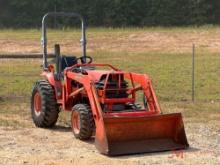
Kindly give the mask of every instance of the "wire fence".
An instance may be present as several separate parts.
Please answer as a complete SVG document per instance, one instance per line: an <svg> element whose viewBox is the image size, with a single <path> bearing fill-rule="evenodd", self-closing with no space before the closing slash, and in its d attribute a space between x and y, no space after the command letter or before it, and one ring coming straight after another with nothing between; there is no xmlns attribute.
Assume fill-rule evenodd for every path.
<svg viewBox="0 0 220 165"><path fill-rule="evenodd" d="M190 54L186 55L163 55L163 58L159 60L157 56L149 55L143 55L135 58L140 58L140 62L130 65L130 63L124 63L113 59L111 63L122 69L149 74L152 78L155 89L160 101L194 101L198 102L211 101L220 101L220 62L218 54L207 57L203 55L199 55L194 53L194 57ZM42 55L36 55L36 57L23 55L15 58L12 56L0 56L0 103L9 102L29 102L33 85L38 80L43 78L39 75L42 71ZM120 58L126 58L125 56Z"/></svg>

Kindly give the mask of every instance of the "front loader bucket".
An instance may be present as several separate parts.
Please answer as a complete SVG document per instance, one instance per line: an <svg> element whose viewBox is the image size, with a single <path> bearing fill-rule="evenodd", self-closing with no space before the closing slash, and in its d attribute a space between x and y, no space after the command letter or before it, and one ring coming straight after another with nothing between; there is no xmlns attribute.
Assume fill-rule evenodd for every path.
<svg viewBox="0 0 220 165"><path fill-rule="evenodd" d="M174 114L155 115L140 117L116 117L118 116L110 117L104 117L103 119L104 127L102 127L103 130L102 137L99 136L99 134L96 134L96 146L101 153L109 155L116 155L131 154L148 152L152 152L173 150L184 149L189 146L187 140L185 133L182 117L180 113L176 113Z"/></svg>

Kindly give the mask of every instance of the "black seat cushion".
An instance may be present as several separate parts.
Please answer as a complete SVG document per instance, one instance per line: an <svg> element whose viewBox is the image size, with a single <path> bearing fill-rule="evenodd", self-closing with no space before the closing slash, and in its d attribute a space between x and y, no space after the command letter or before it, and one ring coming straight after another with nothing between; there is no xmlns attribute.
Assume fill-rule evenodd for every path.
<svg viewBox="0 0 220 165"><path fill-rule="evenodd" d="M73 65L77 64L77 58L74 56L62 56L61 59L61 67L62 71L67 67L73 66Z"/></svg>

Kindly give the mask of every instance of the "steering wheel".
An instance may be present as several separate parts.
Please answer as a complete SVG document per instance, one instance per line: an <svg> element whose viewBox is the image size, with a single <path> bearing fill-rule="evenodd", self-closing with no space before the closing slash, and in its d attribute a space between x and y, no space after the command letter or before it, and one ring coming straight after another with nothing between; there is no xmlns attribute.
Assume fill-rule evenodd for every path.
<svg viewBox="0 0 220 165"><path fill-rule="evenodd" d="M80 57L79 57L76 59L78 63L79 59L81 63L84 64L88 64L92 63L93 60L92 57L88 56L84 57L84 56ZM88 60L87 61L87 59L88 59Z"/></svg>

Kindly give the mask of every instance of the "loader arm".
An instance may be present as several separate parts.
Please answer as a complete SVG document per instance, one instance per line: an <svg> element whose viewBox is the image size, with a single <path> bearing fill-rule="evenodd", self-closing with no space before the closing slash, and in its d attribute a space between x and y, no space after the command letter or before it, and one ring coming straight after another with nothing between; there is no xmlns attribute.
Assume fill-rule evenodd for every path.
<svg viewBox="0 0 220 165"><path fill-rule="evenodd" d="M161 113L161 110L158 102L157 99L156 95L153 89L151 79L145 74L130 73L126 73L128 74L125 74L125 77L129 79L134 83L139 83L142 88L144 92L144 93L147 98L150 108L149 108L151 112Z"/></svg>
<svg viewBox="0 0 220 165"><path fill-rule="evenodd" d="M133 87L134 91L139 89L143 89L144 93L147 98L148 102L150 108L149 111L137 111L137 110L130 112L104 112L100 105L100 99L97 93L97 89L95 87L94 82L90 79L88 75L78 74L73 73L69 71L65 72L67 79L77 81L83 84L83 88L86 92L89 99L90 104L96 128L95 139L95 143L96 147L101 153L109 155L119 155L136 153L161 151L181 149L187 148L188 144L185 133L181 113L161 115L161 111L149 77L143 74L129 73L124 73L125 77L133 82ZM72 93L67 93L66 99ZM139 84L137 88L135 88L135 84ZM118 71L119 75L124 72Z"/></svg>

